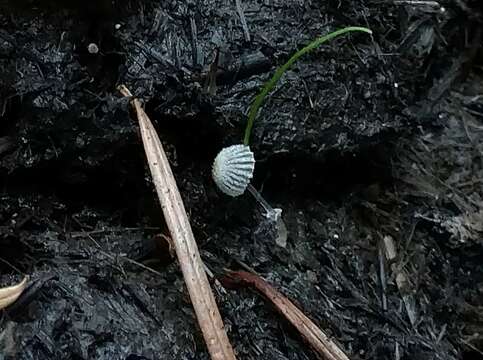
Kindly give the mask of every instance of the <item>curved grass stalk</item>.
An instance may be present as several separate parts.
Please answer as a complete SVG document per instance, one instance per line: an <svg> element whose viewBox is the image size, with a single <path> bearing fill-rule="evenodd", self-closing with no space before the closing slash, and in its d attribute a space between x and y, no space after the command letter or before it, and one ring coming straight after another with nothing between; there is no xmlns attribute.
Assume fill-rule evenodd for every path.
<svg viewBox="0 0 483 360"><path fill-rule="evenodd" d="M347 27L333 32L318 38L311 43L295 53L287 62L277 69L275 73L270 80L266 82L260 93L257 96L250 109L244 137L244 144L248 145L249 143L251 132L256 116L265 98L274 87L281 77L300 57L316 48L322 44L339 36L349 32L364 32L369 34L373 34L370 29L363 27Z"/></svg>

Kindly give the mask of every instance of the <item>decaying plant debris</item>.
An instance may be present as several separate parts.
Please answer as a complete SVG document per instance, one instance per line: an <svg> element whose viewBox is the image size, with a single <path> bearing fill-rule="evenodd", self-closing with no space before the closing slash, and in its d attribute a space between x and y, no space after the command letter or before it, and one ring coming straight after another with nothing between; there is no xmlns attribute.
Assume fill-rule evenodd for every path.
<svg viewBox="0 0 483 360"><path fill-rule="evenodd" d="M483 271L481 265L482 141L481 3L473 0L438 1L444 9L399 1L190 1L120 0L89 3L27 0L0 0L0 165L2 181L0 208L0 259L0 288L17 282L19 272L31 275L32 290L0 316L0 350L13 359L209 359L178 265L170 255L168 233L151 184L136 124L130 118L128 100L117 95L116 86L124 82L144 103L165 148L204 261L213 274L212 285L228 335L239 359L314 359L315 354L266 302L251 292L224 289L216 279L226 269L251 268L296 303L313 322L337 341L351 359L473 359L481 355ZM260 87L294 52L318 36L351 24L371 28L373 35L342 38L325 45L298 62L269 97L254 127L251 143L258 162L253 184L274 207L282 208L289 235L285 247L275 246L271 231L258 218L257 204L248 196L231 200L217 191L210 174L212 161L221 148L241 141L248 109ZM386 258L383 239L393 239L396 257ZM99 52L89 52L89 44L97 45Z"/></svg>
<svg viewBox="0 0 483 360"><path fill-rule="evenodd" d="M21 282L15 285L0 288L0 310L4 309L13 304L20 296L26 287L28 278L26 276Z"/></svg>
<svg viewBox="0 0 483 360"><path fill-rule="evenodd" d="M205 268L198 249L177 185L163 147L151 121L143 109L141 103L138 99L132 98L131 103L139 123L143 143L152 178L154 183L165 219L172 237L172 240L189 294L210 355L212 359L229 360L236 359L231 345L226 334L223 323L205 272ZM133 97L128 88L121 84L118 89L123 95L129 98Z"/></svg>
<svg viewBox="0 0 483 360"><path fill-rule="evenodd" d="M236 272L232 271L227 274L224 278L223 283L229 283L233 286L249 286L254 288L269 300L279 313L283 315L298 331L305 341L309 344L320 359L331 360L347 360L349 359L342 349L320 329L298 308L287 298L280 293L258 275L243 271Z"/></svg>

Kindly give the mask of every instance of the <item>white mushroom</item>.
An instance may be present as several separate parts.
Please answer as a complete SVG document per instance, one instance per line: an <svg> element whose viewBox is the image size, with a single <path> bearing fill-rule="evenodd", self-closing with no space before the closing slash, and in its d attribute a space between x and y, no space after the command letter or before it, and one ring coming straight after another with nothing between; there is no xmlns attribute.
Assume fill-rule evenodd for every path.
<svg viewBox="0 0 483 360"><path fill-rule="evenodd" d="M97 54L99 52L99 48L97 44L93 43L90 43L87 48L88 52L91 54Z"/></svg>
<svg viewBox="0 0 483 360"><path fill-rule="evenodd" d="M287 241L287 229L281 215L282 209L273 209L270 205L250 183L253 176L255 161L254 156L249 147L245 145L233 145L221 150L216 157L212 169L212 176L219 189L224 193L230 196L234 197L242 195L247 189L253 195L255 199L264 209L264 216L270 221L274 223L277 231L277 235L275 241L278 246L286 247Z"/></svg>
<svg viewBox="0 0 483 360"><path fill-rule="evenodd" d="M253 176L255 161L253 153L248 146L240 144L230 146L223 149L219 152L215 159L212 170L212 176L219 189L224 193L230 196L234 197L242 195L247 188Z"/></svg>

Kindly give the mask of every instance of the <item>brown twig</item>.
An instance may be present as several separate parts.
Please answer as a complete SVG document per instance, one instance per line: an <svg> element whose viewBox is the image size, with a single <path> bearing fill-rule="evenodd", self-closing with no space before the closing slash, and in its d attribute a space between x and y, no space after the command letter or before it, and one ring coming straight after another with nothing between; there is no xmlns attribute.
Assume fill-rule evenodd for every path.
<svg viewBox="0 0 483 360"><path fill-rule="evenodd" d="M162 145L156 132L150 120L142 108L139 100L133 98L131 102L137 117L147 159L153 180L170 233L194 309L209 352L213 360L232 360L236 359L235 355L224 328L223 323L205 272L204 268L178 188ZM132 97L132 93L122 84L118 89L125 97Z"/></svg>
<svg viewBox="0 0 483 360"><path fill-rule="evenodd" d="M264 295L267 299L271 301L276 308L300 333L316 352L319 358L327 360L349 360L346 354L338 346L335 342L330 339L327 335L287 298L279 292L272 286L259 276L255 274L243 271L229 272L227 277L222 281L225 286L232 284L241 284L250 286L254 288Z"/></svg>

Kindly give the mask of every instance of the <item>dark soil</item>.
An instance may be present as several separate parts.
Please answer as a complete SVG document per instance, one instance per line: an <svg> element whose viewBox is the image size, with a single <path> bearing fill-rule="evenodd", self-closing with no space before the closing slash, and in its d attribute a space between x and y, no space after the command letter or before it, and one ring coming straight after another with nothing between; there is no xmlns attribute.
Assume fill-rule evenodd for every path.
<svg viewBox="0 0 483 360"><path fill-rule="evenodd" d="M143 101L168 152L204 261L217 278L227 269L252 268L291 299L354 359L483 359L483 73L481 47L482 6L478 0L446 0L435 6L407 2L361 0L333 1L241 1L242 15L234 1L70 1L0 0L0 285L13 284L25 273L32 277L31 285L17 302L0 315L0 359L209 359L178 267L161 235L168 234L151 184L135 122L130 117L127 101L118 95L116 85L123 83ZM218 192L210 176L212 159L223 146L241 142L249 106L263 83L291 54L318 36L348 25L368 26L374 36L353 33L325 45L299 61L270 96L255 123L252 145L257 161L254 184L272 205L282 208L289 233L287 248L277 246L262 222L258 206L248 194L232 200ZM262 297L247 290L228 290L212 282L227 330L239 359L313 359L316 355ZM384 261L383 243L394 242L398 255L393 265ZM98 53L89 53L88 44L97 44Z"/></svg>

